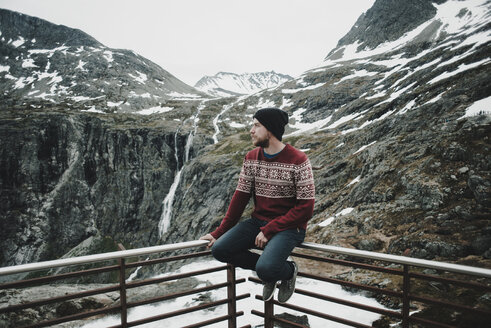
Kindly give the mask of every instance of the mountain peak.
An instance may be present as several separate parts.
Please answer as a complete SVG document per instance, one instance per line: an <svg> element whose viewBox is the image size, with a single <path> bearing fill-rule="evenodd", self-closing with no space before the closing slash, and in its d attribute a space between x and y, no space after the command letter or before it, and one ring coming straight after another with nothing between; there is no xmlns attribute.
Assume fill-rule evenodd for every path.
<svg viewBox="0 0 491 328"><path fill-rule="evenodd" d="M371 8L361 15L348 33L343 37L339 41L336 48L331 51L327 57L331 56L338 48L358 42L358 50L365 49L372 49L386 42L390 42L398 39L403 35L436 15L436 9L432 2L445 2L445 0L432 1L424 0L401 1L395 0L377 0Z"/></svg>
<svg viewBox="0 0 491 328"><path fill-rule="evenodd" d="M287 81L292 79L292 77L288 75L277 73L273 70L263 72L238 74L229 72L219 72L213 76L205 76L198 81L195 85L195 88L213 96L222 97L250 94L254 93L263 89L274 87Z"/></svg>
<svg viewBox="0 0 491 328"><path fill-rule="evenodd" d="M34 40L36 47L41 47L46 48L54 45L59 46L63 45L69 47L86 46L90 46L95 48L103 46L102 44L92 37L81 30L72 28L62 25L57 25L39 18L0 8L1 36L6 40L25 40L26 46Z"/></svg>
<svg viewBox="0 0 491 328"><path fill-rule="evenodd" d="M431 47L437 43L448 39L447 35L454 35L456 39L464 37L459 31L467 31L472 34L480 28L484 28L489 4L484 0L475 2L451 0L415 0L403 2L395 0L377 0L371 9L360 16L350 31L340 40L335 48L330 51L324 61L348 60L376 55L382 55L403 48L412 53L417 53Z"/></svg>

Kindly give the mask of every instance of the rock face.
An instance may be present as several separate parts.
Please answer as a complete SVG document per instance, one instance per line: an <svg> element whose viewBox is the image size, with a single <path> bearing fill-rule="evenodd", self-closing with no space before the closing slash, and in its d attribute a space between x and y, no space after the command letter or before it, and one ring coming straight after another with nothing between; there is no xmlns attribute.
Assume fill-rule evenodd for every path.
<svg viewBox="0 0 491 328"><path fill-rule="evenodd" d="M2 223L1 240L1 265L11 265L58 257L87 238L97 235L108 236L127 245L134 247L156 244L159 238L156 228L160 218L162 201L167 193L172 182L178 165L182 165L185 145L188 136L185 131L176 134L176 128L163 121L160 125L139 116L100 116L76 113L56 112L4 112L0 122L1 148L0 170ZM176 162L175 149L179 149ZM197 136L196 145L200 142Z"/></svg>
<svg viewBox="0 0 491 328"><path fill-rule="evenodd" d="M44 108L59 104L78 109L105 112L132 112L152 108L156 111L164 111L169 107L165 104L169 99L182 98L199 98L206 95L182 82L154 63L128 50L108 48L83 32L0 8L0 98L1 108Z"/></svg>

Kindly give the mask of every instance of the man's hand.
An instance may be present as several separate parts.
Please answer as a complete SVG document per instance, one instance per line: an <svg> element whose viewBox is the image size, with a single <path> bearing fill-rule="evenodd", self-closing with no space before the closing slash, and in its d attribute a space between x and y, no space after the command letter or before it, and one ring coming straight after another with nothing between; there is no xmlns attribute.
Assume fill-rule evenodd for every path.
<svg viewBox="0 0 491 328"><path fill-rule="evenodd" d="M256 236L255 243L255 245L260 248L265 248L263 247L267 244L268 240L264 235L262 231Z"/></svg>
<svg viewBox="0 0 491 328"><path fill-rule="evenodd" d="M207 246L208 248L212 247L216 240L211 234L206 234L206 235L199 238L201 240L205 240L209 241L208 245Z"/></svg>

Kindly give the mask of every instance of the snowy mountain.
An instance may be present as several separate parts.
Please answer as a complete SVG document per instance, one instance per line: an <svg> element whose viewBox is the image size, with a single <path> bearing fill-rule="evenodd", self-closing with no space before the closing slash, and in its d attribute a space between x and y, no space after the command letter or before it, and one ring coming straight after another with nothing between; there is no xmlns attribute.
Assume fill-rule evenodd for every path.
<svg viewBox="0 0 491 328"><path fill-rule="evenodd" d="M407 250L412 257L453 260L472 255L481 256L483 266L490 266L491 237L477 226L488 227L491 214L491 166L489 159L491 120L491 3L485 0L411 1L377 0L372 8L362 15L353 28L327 56L323 64L272 90L264 90L253 95L241 97L226 105L215 119L218 143L230 141L248 122L257 108L275 106L282 108L291 115L285 139L306 151L312 163L320 168L316 172L316 212L307 230L311 241L399 254ZM475 228L469 227L466 220L472 220Z"/></svg>
<svg viewBox="0 0 491 328"><path fill-rule="evenodd" d="M405 120L404 114L424 111L431 106L442 107L445 102L453 102L452 106L446 105L443 115L458 118L465 115L465 106L486 104L485 113L490 111L489 72L491 68L490 46L491 36L489 23L491 4L484 0L458 1L454 0L434 2L418 1L401 2L390 0L380 0L357 21L353 28L326 57L323 64L306 72L298 78L287 82L274 90L265 90L240 101L241 106L232 107L222 117L232 116L236 112L252 111L256 108L264 106L278 106L290 112L293 118L289 125L290 133L297 134L321 130L350 132L363 129L372 123L387 120ZM400 30L399 18L404 21L407 15L418 17L420 23L409 31L406 25ZM384 41L377 39L381 36L379 29L393 31ZM372 31L373 39L360 32L360 25L365 30ZM390 19L384 18L386 11L379 8L392 8ZM421 3L430 9L422 10ZM462 99L456 100L457 95L461 95ZM421 22L421 17L429 17ZM239 116L236 123L241 123Z"/></svg>
<svg viewBox="0 0 491 328"><path fill-rule="evenodd" d="M62 103L71 108L103 112L132 112L142 110L156 112L170 110L164 105L167 99L200 98L205 95L187 85L154 63L128 50L108 48L80 30L53 24L41 19L6 10L0 8L0 98L2 107L44 107Z"/></svg>
<svg viewBox="0 0 491 328"><path fill-rule="evenodd" d="M268 72L250 73L239 74L223 72L220 72L213 76L206 76L202 78L195 84L195 88L215 97L225 97L250 94L260 91L260 90L274 87L287 81L292 79L292 77L287 75L277 73L273 71Z"/></svg>
<svg viewBox="0 0 491 328"><path fill-rule="evenodd" d="M306 151L316 166L317 210L309 228L314 241L399 254L407 248L413 248L413 256L429 258L486 254L491 244L479 227L486 226L480 218L489 214L489 117L491 93L490 24L491 4L486 0L411 1L377 0L372 8L362 15L353 28L327 56L324 64L276 87L237 97L193 100L164 100L175 92L160 86L167 74L159 67L132 53L107 49L82 32L2 10L0 72L2 99L0 182L2 201L6 217L16 222L21 211L24 226L37 219L35 208L48 217L61 215L74 224L79 220L65 196L86 201L80 217L111 222L112 211L95 214L86 209L112 206L123 211L117 215L124 222L138 220L140 213L146 213L148 226L159 225L163 202L172 184L197 187L187 190L175 189L166 242L189 240L200 235L208 224L192 225L197 228L173 234L180 227L173 222L218 222L227 208L228 191L234 188L234 175L250 142L246 127L257 108L279 106L291 115L284 139ZM128 103L131 111L165 101L165 106L176 106L158 118L135 121L122 115L44 115L49 107L114 110L120 114ZM102 225L76 238L63 239L64 244L48 248L63 252L69 245L75 246L95 230L141 247L162 241L157 233L149 238L144 230L133 231L129 223L125 229L116 225ZM50 258L41 246L39 256L25 257L31 246L13 230L3 232L4 261L30 261ZM373 240L372 246L365 245L358 237L332 237L328 229L351 230L344 223L344 215L357 222L369 217L385 222L365 228L366 238ZM402 212L422 222L428 217L426 235L418 236L422 228L415 226L411 234L398 232ZM452 236L461 217L476 217L476 229L466 230L464 235ZM67 168L80 179L76 186L62 174ZM48 212L43 205L58 202L57 213ZM31 109L35 115L19 118L20 109ZM446 222L451 228L440 226L439 215L450 218ZM193 92L169 77L182 92ZM186 162L184 154L191 148L193 161ZM59 193L57 185L70 187L66 193ZM129 167L136 173L130 179L125 175ZM70 230L58 231L54 225L53 237ZM448 235L441 236L435 232L444 229ZM414 24L402 24L409 16ZM26 126L33 130L32 134L25 134ZM440 243L438 248L432 246L435 239ZM394 237L383 239L377 233ZM47 177L42 172L55 172ZM92 195L108 195L92 199ZM51 200L36 204L39 199ZM203 199L208 193L215 196Z"/></svg>
<svg viewBox="0 0 491 328"><path fill-rule="evenodd" d="M330 53L326 54L323 64L272 88L236 97L166 100L165 106L175 106L173 111L154 117L107 113L103 115L76 111L48 111L51 105L65 110L87 100L89 106L109 107L109 102L127 101L132 109L151 107L175 92L191 92L195 89L168 90L155 86L166 77L162 69L131 53L107 49L80 31L51 29L54 40L7 31L23 21L41 34L43 25L21 16L7 25L1 20L0 75L1 84L0 139L0 200L1 206L0 263L8 265L59 258L73 249L83 249L86 254L108 251L106 247L120 242L129 248L192 240L213 230L222 220L236 185L245 153L252 148L247 126L258 107L277 106L291 114L284 141L306 152L315 169L316 203L313 218L308 222L307 241L371 251L491 268L491 163L490 159L491 105L491 2L487 0L377 0ZM357 269L335 277L355 281L369 281L376 286L383 278L360 276ZM210 84L210 89L221 87L225 95L247 92L232 88L234 79L221 74L228 84ZM162 234L158 228L167 205L171 208ZM144 277L157 273L160 267L138 272ZM459 326L460 318L449 317L448 325ZM432 313L417 309L422 318L431 318ZM480 296L484 303L489 298L484 290ZM478 308L486 305L469 302L468 306ZM118 87L120 79L127 84Z"/></svg>

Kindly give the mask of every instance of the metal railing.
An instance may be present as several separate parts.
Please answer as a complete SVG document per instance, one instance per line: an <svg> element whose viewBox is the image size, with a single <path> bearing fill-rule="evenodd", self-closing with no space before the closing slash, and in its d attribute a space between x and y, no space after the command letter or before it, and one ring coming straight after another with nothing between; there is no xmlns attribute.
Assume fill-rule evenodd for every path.
<svg viewBox="0 0 491 328"><path fill-rule="evenodd" d="M223 265L216 267L163 277L130 282L126 281L126 269L211 255L208 251L129 263L125 263L127 258L198 247L206 245L207 241L194 241L188 242L129 250L123 250L114 252L50 261L0 268L0 276L22 273L54 268L112 260L117 260L118 264L91 269L24 280L5 283L0 285L0 290L18 288L47 283L64 279L78 277L106 272L119 271L119 279L118 284L71 294L12 305L0 308L0 314L32 308L100 294L119 291L120 305L109 306L102 309L93 310L25 325L24 327L44 327L106 314L120 313L121 323L111 327L131 327L160 320L215 307L220 305L227 304L227 314L188 326L189 327L200 327L227 320L228 327L237 327L236 318L244 314L242 311L237 312L236 301L250 297L250 294L236 295L236 284L245 283L245 279L235 279L235 267L228 265ZM132 302L127 301L127 290L133 288L212 273L219 271L227 271L227 282L186 290L171 294ZM199 293L220 288L227 288L227 298L198 305L129 322L126 317L128 309L135 307L174 299L180 297Z"/></svg>
<svg viewBox="0 0 491 328"><path fill-rule="evenodd" d="M0 284L0 290L5 290L49 283L63 279L74 278L106 272L119 271L119 283L103 287L60 296L0 307L0 314L18 311L27 309L110 292L119 292L119 305L114 305L30 324L25 327L43 327L108 314L120 313L121 323L112 327L131 327L227 304L227 313L186 327L200 327L216 323L227 322L227 326L233 328L237 327L237 317L244 315L244 311L237 311L237 301L249 298L250 294L236 295L236 285L244 283L246 279L236 279L235 267L228 265L222 265L195 271L136 281L127 281L126 276L128 269L180 260L209 256L211 252L207 251L127 263L130 258L205 246L207 241L188 242L100 254L0 268L0 276L113 260L118 260L117 264L84 270L16 281ZM416 303L426 307L435 307L443 309L452 309L456 313L469 313L476 322L491 323L491 309L476 307L469 299L469 295L476 296L491 292L491 270L487 269L378 253L305 242L292 254L295 258L368 271L393 276L394 281L400 282L400 286L393 289L358 283L336 277L314 274L304 271L298 273L299 277L337 284L347 288L401 300L402 305L399 310L375 307L298 288L294 289L296 294L379 314L391 320L400 322L405 328L413 324L431 327L453 327L447 321L410 314L411 303ZM136 301L127 301L127 290L134 288L211 273L225 270L228 278L224 282ZM183 309L128 322L127 309L227 287L227 298L193 306ZM313 309L290 303L282 303L272 300L264 303L264 312L253 309L252 314L264 318L264 327L272 328L275 322L289 324L294 327L307 327L274 315L276 307L283 307L302 313L355 327L371 327L366 324L355 322L348 318L342 318L321 309ZM444 291L442 300L416 293L425 289L420 281L429 281L458 287ZM461 288L468 293L464 295L466 305L451 301L450 295ZM420 272L423 269L437 270L452 275L451 277ZM258 278L248 277L251 282L262 283ZM256 295L256 299L262 300L262 296ZM472 277L475 281L465 281ZM323 255L312 255L317 252ZM393 268L395 264L401 268Z"/></svg>
<svg viewBox="0 0 491 328"><path fill-rule="evenodd" d="M295 252L291 255L296 257L343 266L384 273L389 275L402 277L402 285L399 290L392 290L304 272L299 272L297 276L340 285L346 288L397 298L402 301L402 308L398 311L374 307L297 288L294 293L339 304L366 311L380 314L386 317L395 319L405 328L413 324L431 327L455 327L447 323L410 314L409 310L412 302L417 302L426 306L430 305L437 306L438 311L449 308L460 313L469 313L472 317L472 321L464 326L474 328L481 327L488 327L491 322L491 307L485 308L478 308L453 302L447 299L443 300L418 295L410 289L415 279L441 283L463 287L467 290L478 290L477 294L484 295L491 291L491 270L483 268L418 259L408 257L392 255L305 242L300 248L306 250L345 256L352 258L402 265L402 269L392 268L387 266L368 264L330 257L323 257ZM263 317L265 321L264 328L272 328L275 322L286 323L294 327L307 327L287 320L275 317L274 312L274 306L280 306L296 311L354 327L372 327L349 319L289 303L282 304L274 300L264 302L264 312L253 310L253 314ZM466 275L465 279L446 278L414 271L410 273L410 267L414 270L422 269L429 269L454 274ZM473 277L484 281L478 282L471 282L464 280ZM258 278L248 278L257 283L262 283ZM255 299L263 299L258 294Z"/></svg>

